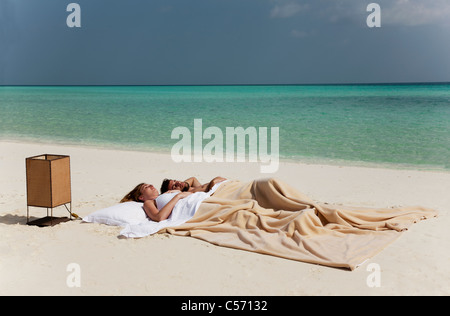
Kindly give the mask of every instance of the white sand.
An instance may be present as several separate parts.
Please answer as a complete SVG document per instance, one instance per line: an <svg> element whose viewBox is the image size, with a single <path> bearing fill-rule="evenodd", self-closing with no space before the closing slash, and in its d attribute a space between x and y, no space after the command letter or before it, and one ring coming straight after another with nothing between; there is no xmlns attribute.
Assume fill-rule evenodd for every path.
<svg viewBox="0 0 450 316"><path fill-rule="evenodd" d="M267 175L259 173L259 165L246 163L191 163L175 164L169 155L40 144L4 142L0 143L0 295L425 295L450 295L450 173L441 172L283 163L276 174ZM353 272L216 246L190 237L176 237L169 235L155 235L140 239L118 239L120 228L72 221L49 228L41 228L26 225L26 199L25 158L45 153L71 155L73 211L81 216L114 204L138 182L154 183L158 188L164 177L184 179L194 175L203 183L218 175L244 181L271 176L282 180L319 201L357 206L384 207L412 205L421 205L439 210L440 216L414 225L395 242ZM66 269L73 262L80 267L81 287L68 287L67 280L74 272ZM373 272L366 269L374 262L380 267L380 287L368 287L367 280ZM38 217L45 216L45 209L31 208L31 215ZM54 216L67 216L67 211L63 208L55 208Z"/></svg>

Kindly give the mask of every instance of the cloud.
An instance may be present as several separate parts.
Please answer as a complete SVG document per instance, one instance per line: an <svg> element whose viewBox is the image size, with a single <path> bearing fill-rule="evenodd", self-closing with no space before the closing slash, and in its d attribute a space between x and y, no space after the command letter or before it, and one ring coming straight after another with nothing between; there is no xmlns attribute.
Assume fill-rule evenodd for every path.
<svg viewBox="0 0 450 316"><path fill-rule="evenodd" d="M369 14L366 9L368 5L372 2L379 4L381 8L381 15L382 25L403 26L438 25L450 25L450 0L370 0L366 1L354 0L317 0L311 1L307 4L298 4L298 2L284 2L284 5L279 2L283 0L277 0L277 5L272 9L271 16L280 18L293 16L307 9L309 14L315 17L318 23L342 23L361 24L365 25L366 18Z"/></svg>
<svg viewBox="0 0 450 316"><path fill-rule="evenodd" d="M311 12L315 11L320 12L322 17L327 17L329 22L338 22L344 20L352 20L359 23L363 17L369 14L366 10L367 6L372 2L379 4L381 8L381 15L382 25L418 26L421 25L450 25L450 0L444 0L370 0L366 2L362 2L357 0L336 0L332 1L326 0L317 0L315 7L310 10Z"/></svg>
<svg viewBox="0 0 450 316"><path fill-rule="evenodd" d="M271 10L270 15L271 18L288 18L294 16L308 8L307 4L302 5L294 2L289 3L277 5Z"/></svg>
<svg viewBox="0 0 450 316"><path fill-rule="evenodd" d="M393 0L380 2L382 15L382 23L397 25L414 26L420 25L443 24L450 24L450 1L446 0L435 0L431 1L427 0Z"/></svg>

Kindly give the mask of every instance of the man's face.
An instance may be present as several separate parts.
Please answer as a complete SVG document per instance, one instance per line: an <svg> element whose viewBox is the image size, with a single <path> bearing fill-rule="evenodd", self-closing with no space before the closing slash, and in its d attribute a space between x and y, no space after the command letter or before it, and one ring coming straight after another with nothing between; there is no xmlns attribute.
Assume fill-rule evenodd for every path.
<svg viewBox="0 0 450 316"><path fill-rule="evenodd" d="M188 186L186 182L177 180L171 180L169 181L168 190L178 190L183 191L188 189Z"/></svg>

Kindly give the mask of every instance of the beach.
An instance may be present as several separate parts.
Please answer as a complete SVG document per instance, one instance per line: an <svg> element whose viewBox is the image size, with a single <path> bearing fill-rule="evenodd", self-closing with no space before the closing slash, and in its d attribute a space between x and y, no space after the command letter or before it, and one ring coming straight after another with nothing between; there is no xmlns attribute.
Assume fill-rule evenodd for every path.
<svg viewBox="0 0 450 316"><path fill-rule="evenodd" d="M450 296L450 41L450 1L407 0L365 4L357 1L137 1L125 5L115 0L62 4L55 1L1 1L0 7L0 296L146 296L161 305L160 296L170 296L165 312L198 309L196 296L222 297L221 307L230 307L223 301L247 297L251 300L272 296L289 297L297 306L268 305L270 311L299 306L297 296ZM158 192L165 179L182 180L175 185L207 188L206 192ZM52 215L57 225L37 226ZM201 305L204 311L212 312L212 305Z"/></svg>
<svg viewBox="0 0 450 316"><path fill-rule="evenodd" d="M449 205L450 172L446 171L435 171L305 163L281 161L277 173L262 174L258 163L243 162L217 163L193 162L174 163L170 154L54 144L0 141L0 229L2 236L0 243L0 295L266 295L450 295L450 230ZM331 204L368 207L425 206L439 211L439 216L415 224L385 249L353 271L306 263L217 246L191 237L182 237L165 234L158 234L138 239L119 238L120 227L88 223L76 220L44 228L26 225L27 208L25 158L46 153L70 155L71 166L72 211L82 217L103 208L114 205L139 182L152 183L158 188L164 178L185 179L194 176L204 183L217 176L244 181L270 177L278 178L317 201ZM80 284L71 287L70 279L73 263L79 270ZM374 287L370 281L373 264L380 269L380 283ZM31 208L29 213L35 218L45 216L45 209ZM59 207L54 210L54 216L68 216L67 210Z"/></svg>

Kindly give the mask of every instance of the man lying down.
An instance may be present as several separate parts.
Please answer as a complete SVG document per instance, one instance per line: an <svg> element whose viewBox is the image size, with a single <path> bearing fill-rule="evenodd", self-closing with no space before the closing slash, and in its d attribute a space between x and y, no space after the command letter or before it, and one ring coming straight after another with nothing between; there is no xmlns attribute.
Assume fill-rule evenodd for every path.
<svg viewBox="0 0 450 316"><path fill-rule="evenodd" d="M244 183L236 180L227 180L220 176L203 185L195 177L185 181L169 180L163 183L165 193L160 194L154 186L143 183L139 185L123 198L121 202L140 204L140 214L148 216L139 222L125 225L120 234L125 237L139 238L156 233L168 233L180 236L191 236L217 245L282 257L294 260L331 266L348 268L352 270L387 246L412 225L420 220L437 216L437 211L419 206L374 209L339 206L318 203L289 185L277 179L260 179Z"/></svg>
<svg viewBox="0 0 450 316"><path fill-rule="evenodd" d="M213 194L217 187L213 190L212 190L215 185L226 180L224 177L216 177L208 183L202 185L194 176L184 181L168 179L164 179L161 188L161 195L158 191L152 184L143 183L139 184L123 198L122 197L121 203L130 201L143 202L143 207L145 212L150 220L157 222L163 221L169 218L173 211L177 203L181 200L186 198L190 195L195 193L195 198L190 197L196 201L206 198Z"/></svg>

